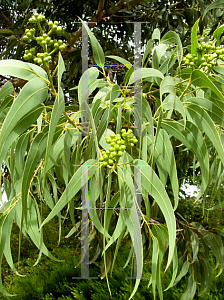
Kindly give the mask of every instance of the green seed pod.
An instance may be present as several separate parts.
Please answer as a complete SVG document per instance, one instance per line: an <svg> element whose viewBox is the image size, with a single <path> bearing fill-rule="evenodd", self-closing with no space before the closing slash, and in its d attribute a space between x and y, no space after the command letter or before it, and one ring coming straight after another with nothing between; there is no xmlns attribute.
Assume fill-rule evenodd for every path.
<svg viewBox="0 0 224 300"><path fill-rule="evenodd" d="M38 58L37 62L39 65L42 64L42 59L40 58Z"/></svg>
<svg viewBox="0 0 224 300"><path fill-rule="evenodd" d="M114 142L112 142L110 143L113 148L116 144L115 142Z"/></svg>
<svg viewBox="0 0 224 300"><path fill-rule="evenodd" d="M121 147L117 144L115 144L114 147L115 150L117 150Z"/></svg>
<svg viewBox="0 0 224 300"><path fill-rule="evenodd" d="M103 156L102 158L101 156L99 159L100 162L103 162L104 160Z"/></svg>
<svg viewBox="0 0 224 300"><path fill-rule="evenodd" d="M121 145L120 148L121 150L125 150L126 148L126 146L125 145Z"/></svg>
<svg viewBox="0 0 224 300"><path fill-rule="evenodd" d="M107 160L108 159L108 155L106 153L104 154L103 155L104 160Z"/></svg>
<svg viewBox="0 0 224 300"><path fill-rule="evenodd" d="M54 48L58 48L59 47L58 43L54 43Z"/></svg>
<svg viewBox="0 0 224 300"><path fill-rule="evenodd" d="M64 45L60 45L59 48L59 50L63 51L64 49L65 51L66 45L62 44Z"/></svg>
<svg viewBox="0 0 224 300"><path fill-rule="evenodd" d="M108 160L109 165L113 165L114 163L115 162L111 159Z"/></svg>
<svg viewBox="0 0 224 300"><path fill-rule="evenodd" d="M114 152L114 148L112 147L110 147L109 150L110 152Z"/></svg>
<svg viewBox="0 0 224 300"><path fill-rule="evenodd" d="M105 139L108 144L112 143L111 142L111 138L107 137Z"/></svg>
<svg viewBox="0 0 224 300"><path fill-rule="evenodd" d="M117 156L117 152L115 151L113 152L111 152L110 156L111 158L115 158Z"/></svg>
<svg viewBox="0 0 224 300"><path fill-rule="evenodd" d="M57 28L57 33L61 33L62 32L62 28L63 27L59 26Z"/></svg>
<svg viewBox="0 0 224 300"><path fill-rule="evenodd" d="M48 26L51 28L53 25L53 21L49 20L51 21L48 21Z"/></svg>
<svg viewBox="0 0 224 300"><path fill-rule="evenodd" d="M107 166L107 162L103 162L103 166L106 167Z"/></svg>
<svg viewBox="0 0 224 300"><path fill-rule="evenodd" d="M123 151L118 151L118 156L122 156L123 155Z"/></svg>
<svg viewBox="0 0 224 300"><path fill-rule="evenodd" d="M53 24L52 26L52 30L57 30L57 25Z"/></svg>
<svg viewBox="0 0 224 300"><path fill-rule="evenodd" d="M130 143L130 147L133 147L134 145L134 143Z"/></svg>

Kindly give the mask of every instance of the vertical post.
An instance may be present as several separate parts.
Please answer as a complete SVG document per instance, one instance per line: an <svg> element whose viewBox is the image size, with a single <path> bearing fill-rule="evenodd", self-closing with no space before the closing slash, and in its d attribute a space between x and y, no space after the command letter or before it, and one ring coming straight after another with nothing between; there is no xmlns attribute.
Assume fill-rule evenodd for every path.
<svg viewBox="0 0 224 300"><path fill-rule="evenodd" d="M98 277L89 277L89 217L88 219L89 211L88 188L88 165L82 165L82 180L81 197L82 205L81 228L81 277L72 277L72 279L98 279ZM82 47L81 51L82 61L82 74L85 73L86 77L83 81L83 85L81 88L81 112L82 132L85 132L85 134L81 134L84 136L89 134L89 100L88 102L89 91L88 76L89 78L88 69L88 34L84 26L82 24Z"/></svg>
<svg viewBox="0 0 224 300"><path fill-rule="evenodd" d="M89 87L88 80L89 76L88 65L88 34L83 24L82 26L82 47L81 51L82 61L82 75L85 74L83 77L82 85L81 90L81 114L82 132L86 132L82 134L84 135L83 136L89 135L89 98L88 100L89 94Z"/></svg>

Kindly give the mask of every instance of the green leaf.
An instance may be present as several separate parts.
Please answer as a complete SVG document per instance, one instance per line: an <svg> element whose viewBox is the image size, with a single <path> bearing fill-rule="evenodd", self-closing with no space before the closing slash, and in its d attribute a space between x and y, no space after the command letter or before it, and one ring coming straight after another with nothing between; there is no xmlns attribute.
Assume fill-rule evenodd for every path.
<svg viewBox="0 0 224 300"><path fill-rule="evenodd" d="M141 171L142 185L147 191L154 199L157 203L161 210L166 221L166 224L168 228L169 236L169 251L167 265L166 270L171 263L174 252L175 247L176 231L176 222L173 208L170 200L162 183L152 168L143 161L139 159L133 161L133 164L136 164L137 166L141 166Z"/></svg>
<svg viewBox="0 0 224 300"><path fill-rule="evenodd" d="M36 65L30 63L26 63L22 61L11 59L9 60L1 60L0 63L0 74L3 75L7 75L20 78L26 80L30 81L31 80L38 77L45 81L48 85L50 83L49 82L47 74L42 68Z"/></svg>
<svg viewBox="0 0 224 300"><path fill-rule="evenodd" d="M181 300L191 300L193 299L196 292L196 287L197 285L195 281L193 279L191 274L188 278L187 282L187 286L185 291L181 298Z"/></svg>
<svg viewBox="0 0 224 300"><path fill-rule="evenodd" d="M191 151L196 155L199 161L201 170L202 181L201 185L201 189L197 198L202 196L201 195L205 192L207 185L209 182L209 161L207 148L202 134L198 128L192 123L188 121L184 124L183 120L177 121L172 120L168 119L163 119L161 125L162 128L179 140Z"/></svg>
<svg viewBox="0 0 224 300"><path fill-rule="evenodd" d="M78 88L78 97L80 108L81 106L82 101L85 101L82 99L88 99L88 96L92 94L92 92L96 89L98 85L98 81L96 80L99 75L99 72L97 68L94 67L87 69L81 77L79 81Z"/></svg>
<svg viewBox="0 0 224 300"><path fill-rule="evenodd" d="M81 189L82 185L82 175L83 177L82 170L82 166L75 172L75 173L70 180L66 188L58 201L48 216L43 222L41 226L42 227L48 222L61 211L68 202L72 200L72 199L78 192ZM89 166L89 170L87 171L88 172L89 179L94 175L98 167L99 166L93 164L97 161L93 159L89 159L82 165L85 165Z"/></svg>
<svg viewBox="0 0 224 300"><path fill-rule="evenodd" d="M155 28L152 35L152 40L156 40L156 39L160 41L160 30L157 28Z"/></svg>
<svg viewBox="0 0 224 300"><path fill-rule="evenodd" d="M224 101L224 97L220 91L218 89L212 82L202 71L198 70L194 70L192 73L192 84L193 84L202 88L207 88L212 90L220 99L220 100Z"/></svg>
<svg viewBox="0 0 224 300"><path fill-rule="evenodd" d="M8 29L0 29L0 36L7 36L14 35L14 32Z"/></svg>
<svg viewBox="0 0 224 300"><path fill-rule="evenodd" d="M106 57L116 60L129 69L133 66L132 65L130 62L123 58L115 55L108 55L110 56L106 56Z"/></svg>
<svg viewBox="0 0 224 300"><path fill-rule="evenodd" d="M165 188L167 181L167 174L169 174L170 179L175 201L175 207L174 209L176 210L179 200L179 185L177 175L177 171L174 153L172 145L170 141L170 139L166 131L162 129L159 132L156 142L156 145L153 145L151 137L147 137L148 141L148 148L152 153L153 147L154 146L155 147L154 152L154 157L157 167L159 171L160 179L164 186Z"/></svg>
<svg viewBox="0 0 224 300"><path fill-rule="evenodd" d="M146 45L146 46L142 60L142 65L144 68L146 60L150 52L151 54L153 47L153 42L152 40L148 40L147 44Z"/></svg>
<svg viewBox="0 0 224 300"><path fill-rule="evenodd" d="M101 46L89 28L84 21L79 18L81 21L83 25L87 31L90 38L93 53L93 57L95 61L95 63L103 69L104 67L105 62L105 58L103 50Z"/></svg>
<svg viewBox="0 0 224 300"><path fill-rule="evenodd" d="M48 91L46 84L40 78L34 78L28 82L22 89L17 97L14 101L4 121L0 135L0 161L2 161L7 153L3 153L4 146L10 134L13 130L17 130L16 126L19 121L28 113L35 110L46 98Z"/></svg>
<svg viewBox="0 0 224 300"><path fill-rule="evenodd" d="M220 135L215 127L215 126L212 120L204 109L197 105L193 104L188 104L185 106L187 109L187 111L190 116L195 124L197 126L207 135L213 144L218 153L219 157L222 161L224 167L224 148L221 139Z"/></svg>
<svg viewBox="0 0 224 300"><path fill-rule="evenodd" d="M22 202L22 221L24 216L25 219L26 224L27 222L27 204L30 185L32 180L33 174L43 154L46 148L47 136L47 132L48 128L46 127L45 126L45 130L36 135L30 147L27 157L24 169L22 180L21 196Z"/></svg>
<svg viewBox="0 0 224 300"><path fill-rule="evenodd" d="M191 34L191 54L194 54L198 56L198 54L197 50L199 45L198 44L198 39L197 34L198 26L200 19L200 17L195 23L192 29Z"/></svg>
<svg viewBox="0 0 224 300"><path fill-rule="evenodd" d="M7 82L6 82L0 90L0 100L4 99L5 98L13 92L14 90L12 83L9 81ZM1 109L2 107L2 102L1 104Z"/></svg>
<svg viewBox="0 0 224 300"><path fill-rule="evenodd" d="M220 38L224 31L224 25L222 25L216 29L213 34L214 38L216 38L218 42L219 45L220 43ZM224 5L224 2L223 3Z"/></svg>
<svg viewBox="0 0 224 300"><path fill-rule="evenodd" d="M62 115L65 108L64 98L63 91L61 87L61 79L63 74L65 70L65 67L64 62L60 53L59 51L58 70L58 75L57 73L58 81L58 93L55 100L52 112L50 121L48 137L47 142L45 157L45 163L43 173L43 179L45 182L45 179L47 168L48 161L52 145L54 135L56 128L57 125L61 116Z"/></svg>
<svg viewBox="0 0 224 300"><path fill-rule="evenodd" d="M211 99L209 99L198 97L195 97L187 99L187 103L189 102L195 104L203 109L205 109L213 121L215 123L216 123L221 126L224 127L224 102L216 99L213 98L215 97L211 97Z"/></svg>
<svg viewBox="0 0 224 300"><path fill-rule="evenodd" d="M154 77L163 79L164 78L163 74L159 71L155 69L151 68L140 68L138 69L132 73L129 80L128 85L135 84L133 83L141 79L150 78L154 78Z"/></svg>
<svg viewBox="0 0 224 300"><path fill-rule="evenodd" d="M222 0L218 0L212 3L206 8L204 12L203 17L204 18L205 16L210 10L218 8L223 8L224 6L224 1Z"/></svg>
<svg viewBox="0 0 224 300"><path fill-rule="evenodd" d="M212 269L210 263L208 261L204 260L205 261L200 262L201 270L201 285L200 287L199 296L201 296L207 292L209 288L212 281Z"/></svg>
<svg viewBox="0 0 224 300"><path fill-rule="evenodd" d="M169 31L162 37L161 42L161 43L166 44L173 45L171 44L176 44L177 46L177 54L179 65L181 64L183 56L183 50L181 41L180 37L176 32L170 31Z"/></svg>

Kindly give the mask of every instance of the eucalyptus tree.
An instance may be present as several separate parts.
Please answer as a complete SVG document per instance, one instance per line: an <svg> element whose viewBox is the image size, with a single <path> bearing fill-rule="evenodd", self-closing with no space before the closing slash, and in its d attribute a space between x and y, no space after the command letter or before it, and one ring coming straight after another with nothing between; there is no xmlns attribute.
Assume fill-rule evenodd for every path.
<svg viewBox="0 0 224 300"><path fill-rule="evenodd" d="M70 221L73 226L67 236L72 239L81 226L83 237L87 234L93 250L91 254L93 262L102 255L102 278L106 277L110 293L108 271L112 273L122 240L129 240L131 245L126 264L130 263L134 254L135 260L134 289L129 299L133 298L143 274L150 274L149 282L155 297L163 298L163 291L172 288L183 278L187 278L187 284L182 299L193 299L197 288L199 295L205 294L212 279L211 258L215 258L218 275L222 274L224 263L223 240L223 228L217 225L212 228L196 219L185 217L179 190L183 179L196 179L201 189L194 203L203 202L201 214L224 207L222 201L224 153L223 142L224 115L223 74L224 50L222 44L223 26L218 26L208 38L207 31L199 33L200 19L196 21L191 31L190 44L184 49L180 35L173 31L162 33L157 27L145 45L141 58L142 66L138 68L126 57L107 53L84 21L80 20L89 36L94 66L87 69L73 88L78 93L73 103L66 101L63 88L67 63L62 55L65 50L65 41L60 38L66 34L57 22L37 13L23 21L26 28L21 35L23 39L19 42L26 51L21 50L22 59L1 59L0 64L0 73L5 79L13 77L23 80L24 84L17 88L8 79L0 91L0 116L1 120L0 145L0 164L4 166L3 181L8 200L0 212L0 260L4 255L10 267L19 275L12 258L10 243L12 225L20 228L19 249L23 235L30 238L39 250L36 265L44 254L56 260L44 243L43 228L52 218L58 218L59 230L59 241L63 220ZM125 72L112 81L107 75L105 68L106 61L121 63ZM222 1L217 1L206 8L203 17L212 16L213 10L223 6ZM168 286L163 286L162 275L171 269L172 275ZM47 206L51 211L45 220L42 214L41 206ZM89 245L85 244L83 248L82 264L86 266L84 258ZM92 223L92 230L88 231L88 217ZM8 295L1 283L0 289L3 294ZM13 50L3 55L16 55ZM144 264L147 255L150 265ZM84 116L88 116L88 122L84 124Z"/></svg>

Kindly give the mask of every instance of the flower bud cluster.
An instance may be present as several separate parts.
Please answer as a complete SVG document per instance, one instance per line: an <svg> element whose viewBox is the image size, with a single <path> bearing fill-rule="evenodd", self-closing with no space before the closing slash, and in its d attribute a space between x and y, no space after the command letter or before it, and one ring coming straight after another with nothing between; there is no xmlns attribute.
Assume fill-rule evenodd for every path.
<svg viewBox="0 0 224 300"><path fill-rule="evenodd" d="M25 50L25 53L23 57L25 60L29 61L33 60L35 64L36 63L40 65L44 63L46 63L52 60L52 54L53 54L57 51L61 51L65 50L66 46L66 45L62 40L52 39L51 34L57 33L57 34L62 32L63 28L57 24L59 24L56 20L55 22L49 21L48 24L49 29L48 33L44 33L42 27L40 23L45 21L45 16L39 14L35 14L28 20L32 24L37 24L41 35L39 36L35 36L36 30L36 28L32 28L28 29L25 30L25 35L23 36L23 40L28 43L31 43L33 39L34 40L43 48L44 52L41 52L36 54L36 52L35 48L32 48L28 50Z"/></svg>
<svg viewBox="0 0 224 300"><path fill-rule="evenodd" d="M212 43L214 42L207 42L209 43L202 42L199 46L197 50L201 55L201 60L200 67L207 69L209 69L218 65L218 59L220 59L224 60L224 47L219 46L217 47ZM188 66L196 66L198 61L197 55L193 54L187 54L183 59L183 63Z"/></svg>
<svg viewBox="0 0 224 300"><path fill-rule="evenodd" d="M102 155L99 160L103 165L104 166L110 165L111 166L117 163L119 159L123 154L127 146L134 147L134 146L138 141L136 137L132 135L132 131L130 128L126 133L126 129L122 129L121 131L121 135L119 134L111 134L110 137L105 137L106 141L111 147L106 151L102 151L101 154Z"/></svg>

